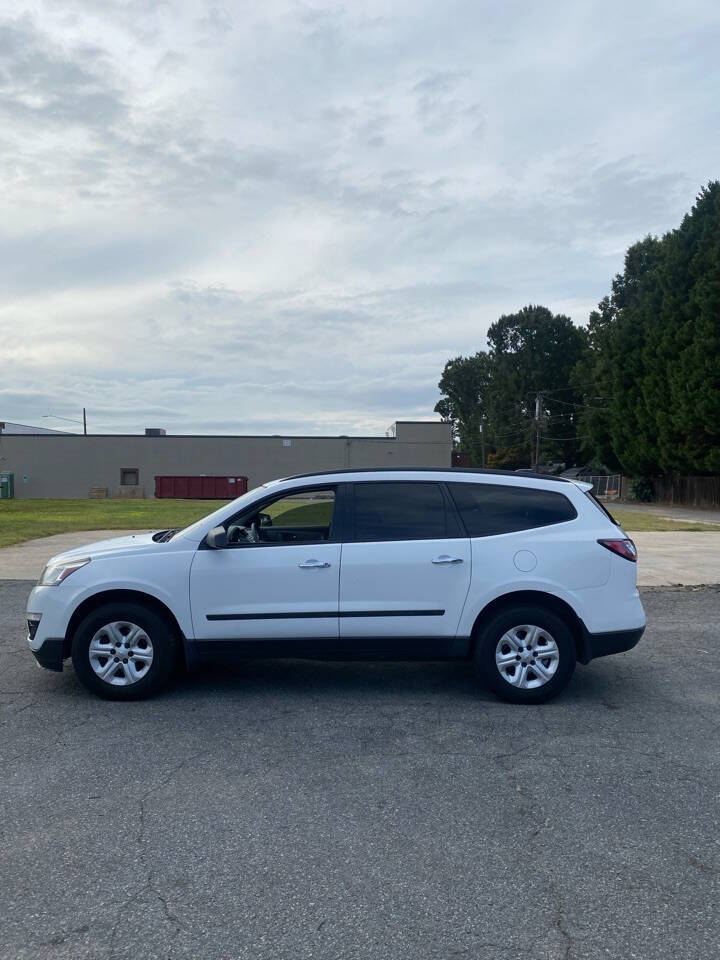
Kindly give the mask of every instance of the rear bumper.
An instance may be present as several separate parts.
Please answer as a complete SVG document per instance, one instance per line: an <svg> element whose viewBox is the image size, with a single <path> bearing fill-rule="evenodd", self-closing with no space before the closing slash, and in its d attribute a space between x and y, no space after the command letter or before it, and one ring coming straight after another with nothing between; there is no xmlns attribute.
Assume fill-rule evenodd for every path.
<svg viewBox="0 0 720 960"><path fill-rule="evenodd" d="M38 664L47 669L59 672L63 671L64 647L64 642L63 638L46 638L39 648L31 650Z"/></svg>
<svg viewBox="0 0 720 960"><path fill-rule="evenodd" d="M579 659L581 663L586 664L597 658L628 651L637 645L645 630L645 625L629 630L616 631L601 633L591 633L583 626L580 648L580 654Z"/></svg>

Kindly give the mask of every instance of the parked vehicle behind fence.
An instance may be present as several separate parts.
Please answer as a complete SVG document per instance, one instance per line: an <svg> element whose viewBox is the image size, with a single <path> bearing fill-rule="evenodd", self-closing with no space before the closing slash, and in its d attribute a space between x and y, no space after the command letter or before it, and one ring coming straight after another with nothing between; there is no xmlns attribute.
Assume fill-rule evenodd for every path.
<svg viewBox="0 0 720 960"><path fill-rule="evenodd" d="M250 491L186 528L117 538L52 557L28 601L29 646L40 665L58 671L71 656L76 674L89 690L110 700L151 696L169 681L178 660L191 669L201 660L226 656L403 659L464 659L472 661L486 684L502 699L537 704L559 693L572 677L576 664L632 648L644 632L645 616L636 586L636 551L633 543L589 493L589 484L532 474L437 469L341 471L279 479Z"/></svg>

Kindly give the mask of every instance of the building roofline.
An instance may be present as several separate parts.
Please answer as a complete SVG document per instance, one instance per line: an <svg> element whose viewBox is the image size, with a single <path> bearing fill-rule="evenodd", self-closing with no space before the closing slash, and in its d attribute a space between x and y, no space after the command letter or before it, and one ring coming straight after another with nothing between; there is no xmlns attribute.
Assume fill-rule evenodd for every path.
<svg viewBox="0 0 720 960"><path fill-rule="evenodd" d="M470 474L491 476L522 477L530 479L566 483L573 483L570 479L554 475L541 474L530 470L519 470L515 471L498 469L476 468L430 467L397 467L355 468L335 469L289 476L280 479L286 481L338 475L347 475L375 473L441 473L456 476L463 474Z"/></svg>
<svg viewBox="0 0 720 960"><path fill-rule="evenodd" d="M46 434L26 433L0 433L3 439L15 436L51 437L58 438L80 438L84 440L102 438L129 438L145 440L204 439L251 439L328 440L369 440L390 443L441 443L437 440L404 440L393 437L389 437L374 435L314 435L254 434L245 435L227 434L175 434L155 435L108 433L104 434L96 433L90 433L86 435L79 433L61 432Z"/></svg>

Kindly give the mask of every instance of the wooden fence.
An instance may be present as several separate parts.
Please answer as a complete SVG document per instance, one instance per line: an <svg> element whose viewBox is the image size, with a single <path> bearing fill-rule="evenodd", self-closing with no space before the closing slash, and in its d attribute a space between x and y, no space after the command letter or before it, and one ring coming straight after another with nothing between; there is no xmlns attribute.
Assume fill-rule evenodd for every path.
<svg viewBox="0 0 720 960"><path fill-rule="evenodd" d="M656 502L662 503L706 507L720 507L720 476L679 476L671 475L653 478L653 482Z"/></svg>

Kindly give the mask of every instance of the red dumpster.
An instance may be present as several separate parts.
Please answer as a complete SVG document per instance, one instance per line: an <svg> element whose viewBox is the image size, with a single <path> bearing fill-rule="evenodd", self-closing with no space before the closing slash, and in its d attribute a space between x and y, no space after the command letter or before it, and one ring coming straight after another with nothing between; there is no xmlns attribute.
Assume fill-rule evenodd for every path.
<svg viewBox="0 0 720 960"><path fill-rule="evenodd" d="M247 492L249 479L245 476L155 476L155 498L206 499L231 500Z"/></svg>

